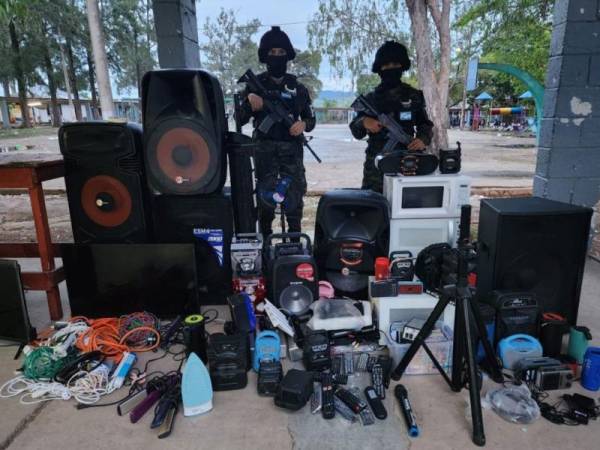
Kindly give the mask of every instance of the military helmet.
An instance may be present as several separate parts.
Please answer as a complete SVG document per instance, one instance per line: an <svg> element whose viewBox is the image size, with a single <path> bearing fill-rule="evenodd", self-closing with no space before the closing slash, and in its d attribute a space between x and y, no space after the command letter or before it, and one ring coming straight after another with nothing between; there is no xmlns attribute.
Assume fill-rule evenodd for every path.
<svg viewBox="0 0 600 450"><path fill-rule="evenodd" d="M296 53L287 34L281 30L279 26L273 26L270 30L265 33L261 38L258 50L259 61L263 64L267 62L266 58L269 51L273 48L281 48L285 50L289 61L295 59Z"/></svg>
<svg viewBox="0 0 600 450"><path fill-rule="evenodd" d="M407 48L403 44L393 41L387 41L377 50L372 67L372 73L378 73L381 71L381 67L386 64L395 62L402 64L402 69L406 71L410 68L411 64L408 54Z"/></svg>

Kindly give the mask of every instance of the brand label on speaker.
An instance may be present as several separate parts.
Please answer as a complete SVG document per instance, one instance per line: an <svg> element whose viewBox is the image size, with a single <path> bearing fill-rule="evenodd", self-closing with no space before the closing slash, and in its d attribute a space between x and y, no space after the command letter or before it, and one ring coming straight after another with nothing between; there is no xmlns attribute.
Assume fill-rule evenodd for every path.
<svg viewBox="0 0 600 450"><path fill-rule="evenodd" d="M220 266L223 266L224 242L224 233L222 229L198 228L194 228L193 233L194 237L201 239L207 242L211 247L215 253L218 258Z"/></svg>
<svg viewBox="0 0 600 450"><path fill-rule="evenodd" d="M307 263L299 264L296 268L296 275L298 278L305 279L309 281L313 281L314 279L314 270L312 265Z"/></svg>

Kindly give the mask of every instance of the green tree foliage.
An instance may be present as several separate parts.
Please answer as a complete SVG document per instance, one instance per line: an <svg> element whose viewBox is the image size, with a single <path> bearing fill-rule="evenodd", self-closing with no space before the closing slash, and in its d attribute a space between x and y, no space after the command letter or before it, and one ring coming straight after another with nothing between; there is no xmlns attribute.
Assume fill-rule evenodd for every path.
<svg viewBox="0 0 600 450"><path fill-rule="evenodd" d="M108 55L111 69L116 76L117 88L120 90L135 87L139 96L141 97L141 80L144 73L156 67L156 38L151 3L147 0L113 0L106 3L106 7L103 13L103 18Z"/></svg>
<svg viewBox="0 0 600 450"><path fill-rule="evenodd" d="M315 100L318 96L322 88L322 82L318 79L321 56L320 52L312 50L302 51L296 50L296 58L289 63L288 71L298 76L299 81L303 83L307 88L312 99Z"/></svg>
<svg viewBox="0 0 600 450"><path fill-rule="evenodd" d="M368 74L360 74L357 79L356 84L356 89L357 93L362 95L366 94L371 91L380 83L380 79L378 75L370 73Z"/></svg>
<svg viewBox="0 0 600 450"><path fill-rule="evenodd" d="M239 25L233 10L221 9L219 15L213 20L207 18L202 30L208 42L201 46L201 62L204 68L216 75L220 81L225 95L231 95L241 88L236 82L243 72L250 68L257 71L259 67L257 52L258 48L252 37L257 33L261 23L257 18Z"/></svg>
<svg viewBox="0 0 600 450"><path fill-rule="evenodd" d="M396 40L410 45L410 36L407 32L410 26L407 15L399 0L319 0L318 8L307 28L310 49L319 49L328 59L338 76L350 74L354 83L361 74L368 72L375 51L385 40Z"/></svg>
<svg viewBox="0 0 600 450"><path fill-rule="evenodd" d="M511 64L527 71L543 84L547 66L551 35L551 17L553 1L547 0L486 0L473 2L457 20L456 28L464 28L475 25L477 32L474 38L474 45L481 55L480 62L491 62ZM483 72L479 74L479 90L484 89L497 99L515 98L527 88L520 81L510 75L497 72Z"/></svg>

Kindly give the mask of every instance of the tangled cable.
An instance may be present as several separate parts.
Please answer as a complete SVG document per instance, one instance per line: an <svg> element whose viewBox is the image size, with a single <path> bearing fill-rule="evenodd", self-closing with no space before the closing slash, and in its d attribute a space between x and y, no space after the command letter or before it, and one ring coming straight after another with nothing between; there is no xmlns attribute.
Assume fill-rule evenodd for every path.
<svg viewBox="0 0 600 450"><path fill-rule="evenodd" d="M88 372L82 371L76 373L64 384L53 381L46 382L30 380L24 376L15 377L3 384L0 388L0 398L7 398L21 395L20 404L31 404L54 400L68 400L74 397L79 403L86 404L92 404L100 400L101 396L113 392L109 385L109 376L110 370L108 366L102 364L92 371Z"/></svg>
<svg viewBox="0 0 600 450"><path fill-rule="evenodd" d="M49 338L27 352L23 366L23 374L12 379L0 386L0 398L20 396L20 403L29 404L58 399L67 400L74 397L79 403L88 405L96 402L103 396L115 390L115 385L109 380L112 364L108 357L118 363L122 358L124 352L141 352L154 350L160 343L160 323L156 317L146 311L115 318L90 319L83 317L75 317L65 326L59 329Z"/></svg>
<svg viewBox="0 0 600 450"><path fill-rule="evenodd" d="M158 320L149 313L142 312L116 318L88 319L84 317L74 317L71 322L84 322L89 326L77 337L75 344L78 349L84 352L99 351L106 356L113 357L118 361L124 351L135 352L152 351L160 345L160 333L158 329Z"/></svg>

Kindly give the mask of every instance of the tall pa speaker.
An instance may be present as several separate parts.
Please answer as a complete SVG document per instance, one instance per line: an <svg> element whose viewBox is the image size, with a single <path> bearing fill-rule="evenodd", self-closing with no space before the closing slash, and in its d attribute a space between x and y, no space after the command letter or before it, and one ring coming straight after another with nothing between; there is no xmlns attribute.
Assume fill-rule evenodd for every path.
<svg viewBox="0 0 600 450"><path fill-rule="evenodd" d="M103 122L69 123L59 129L59 141L60 149L65 161L67 194L75 243L102 243L121 242L142 243L151 240L151 223L149 198L142 159L142 130L139 125Z"/></svg>
<svg viewBox="0 0 600 450"><path fill-rule="evenodd" d="M180 69L148 71L142 81L142 109L144 128L144 138L145 160L149 184L152 190L162 194L193 195L218 192L222 189L226 176L226 154L224 148L225 133L227 132L227 120L225 114L223 94L218 80L207 72L200 70Z"/></svg>
<svg viewBox="0 0 600 450"><path fill-rule="evenodd" d="M154 210L154 221L157 241L165 243L195 243L195 251L200 304L225 304L227 296L231 293L231 257L230 250L233 233L233 215L230 197L223 194L214 194L205 196L170 196L164 195L155 197Z"/></svg>
<svg viewBox="0 0 600 450"><path fill-rule="evenodd" d="M384 196L373 191L356 189L341 189L326 193L320 199L317 212L315 231L315 248L314 253L321 279L326 279L333 285L337 293L358 299L367 299L368 277L374 273L374 265L376 257L388 255L390 218L389 213L389 204Z"/></svg>
<svg viewBox="0 0 600 450"><path fill-rule="evenodd" d="M592 213L591 209L536 197L522 198L482 199L479 220L479 245L477 273L477 297L484 300L493 290L528 292L534 293L542 312L553 312L566 316L572 325L576 323Z"/></svg>

